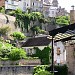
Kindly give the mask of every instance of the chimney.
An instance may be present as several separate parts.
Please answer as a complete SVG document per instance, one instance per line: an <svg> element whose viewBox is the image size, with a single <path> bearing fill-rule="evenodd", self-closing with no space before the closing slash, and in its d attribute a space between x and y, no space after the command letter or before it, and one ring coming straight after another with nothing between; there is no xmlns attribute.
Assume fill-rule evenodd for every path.
<svg viewBox="0 0 75 75"><path fill-rule="evenodd" d="M74 5L70 6L73 8L70 10L70 24L71 24L75 23L75 12L74 8L75 6Z"/></svg>

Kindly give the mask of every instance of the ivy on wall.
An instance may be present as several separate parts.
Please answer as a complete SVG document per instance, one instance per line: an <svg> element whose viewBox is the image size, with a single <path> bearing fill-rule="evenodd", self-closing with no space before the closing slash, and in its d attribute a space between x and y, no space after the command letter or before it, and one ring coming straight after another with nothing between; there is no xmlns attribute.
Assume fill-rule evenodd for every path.
<svg viewBox="0 0 75 75"><path fill-rule="evenodd" d="M40 61L41 59L41 64L46 65L46 64L50 64L51 62L51 48L50 47L46 47L42 50L41 51L38 47L34 47L35 51L36 49L36 54L34 54L31 56L38 57L39 57Z"/></svg>

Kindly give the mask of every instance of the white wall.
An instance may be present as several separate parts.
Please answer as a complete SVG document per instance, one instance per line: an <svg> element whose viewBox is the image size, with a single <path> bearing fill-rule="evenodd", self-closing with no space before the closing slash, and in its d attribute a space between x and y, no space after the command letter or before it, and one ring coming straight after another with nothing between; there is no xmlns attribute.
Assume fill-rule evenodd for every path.
<svg viewBox="0 0 75 75"><path fill-rule="evenodd" d="M5 9L15 9L19 8L23 10L23 11L27 11L26 10L28 7L33 9L32 4L33 6L33 1L34 3L34 7L35 11L37 8L38 10L40 6L41 8L43 4L43 2L41 2L34 0L27 0L15 1L9 0L7 1L9 2L5 1Z"/></svg>
<svg viewBox="0 0 75 75"><path fill-rule="evenodd" d="M49 17L56 17L57 9L57 7L50 7L49 10Z"/></svg>
<svg viewBox="0 0 75 75"><path fill-rule="evenodd" d="M64 44L60 41L60 42L55 43L54 50L54 62L55 60L58 64L58 62L62 63L66 63L66 52ZM57 54L57 50L58 46L60 49L60 53L62 54L58 55Z"/></svg>

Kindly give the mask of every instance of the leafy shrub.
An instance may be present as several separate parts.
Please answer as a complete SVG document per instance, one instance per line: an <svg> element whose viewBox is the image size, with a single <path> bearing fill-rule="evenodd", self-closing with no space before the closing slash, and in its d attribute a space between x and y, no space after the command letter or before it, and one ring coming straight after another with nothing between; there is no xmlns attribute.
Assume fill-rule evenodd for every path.
<svg viewBox="0 0 75 75"><path fill-rule="evenodd" d="M21 59L26 57L26 52L21 48L17 48L12 46L11 44L7 43L3 42L5 43L1 42L0 43L0 59L3 60L8 60L6 59L15 60L13 61Z"/></svg>
<svg viewBox="0 0 75 75"><path fill-rule="evenodd" d="M38 66L34 67L33 75L54 75L51 73L46 70L45 70L47 66L48 65L41 65L43 66Z"/></svg>
<svg viewBox="0 0 75 75"><path fill-rule="evenodd" d="M51 54L50 56L51 50L51 48L50 47L46 47L42 50L38 49L40 48L35 47L34 49L36 50L36 53L31 56L35 57L39 57L37 58L41 59L41 63L44 65L46 65L50 64L50 60Z"/></svg>
<svg viewBox="0 0 75 75"><path fill-rule="evenodd" d="M54 66L55 71L58 71L54 74L57 75L68 75L68 69L67 65L59 65L57 66L58 65ZM52 66L46 68L47 71L51 71L51 67Z"/></svg>
<svg viewBox="0 0 75 75"><path fill-rule="evenodd" d="M43 70L39 71L40 72L33 74L36 75L53 75L53 74L47 71L44 71Z"/></svg>
<svg viewBox="0 0 75 75"><path fill-rule="evenodd" d="M13 48L10 52L9 56L10 60L14 60L13 61L25 58L26 57L26 53L23 49Z"/></svg>
<svg viewBox="0 0 75 75"><path fill-rule="evenodd" d="M5 13L5 8L4 7L0 7L0 11L1 13Z"/></svg>
<svg viewBox="0 0 75 75"><path fill-rule="evenodd" d="M10 35L14 37L14 39L20 40L22 40L26 37L25 36L23 33L19 32L15 32L12 34Z"/></svg>
<svg viewBox="0 0 75 75"><path fill-rule="evenodd" d="M5 61L9 60L9 58L1 58L0 56L0 60Z"/></svg>
<svg viewBox="0 0 75 75"><path fill-rule="evenodd" d="M7 57L8 59L9 53L11 51L12 45L7 43L0 42L0 57L5 58Z"/></svg>
<svg viewBox="0 0 75 75"><path fill-rule="evenodd" d="M22 10L18 8L18 9L12 11L8 13L8 14L12 16L16 16L16 14L22 14Z"/></svg>
<svg viewBox="0 0 75 75"><path fill-rule="evenodd" d="M14 16L15 16L15 11L12 11L8 13L9 15Z"/></svg>

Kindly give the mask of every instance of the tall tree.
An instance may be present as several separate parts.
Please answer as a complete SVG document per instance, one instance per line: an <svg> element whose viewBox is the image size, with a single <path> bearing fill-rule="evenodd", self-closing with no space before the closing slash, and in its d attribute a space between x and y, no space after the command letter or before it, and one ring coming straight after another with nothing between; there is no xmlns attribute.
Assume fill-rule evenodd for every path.
<svg viewBox="0 0 75 75"><path fill-rule="evenodd" d="M60 25L61 26L69 25L70 21L70 17L68 16L60 16L56 18L56 24Z"/></svg>

